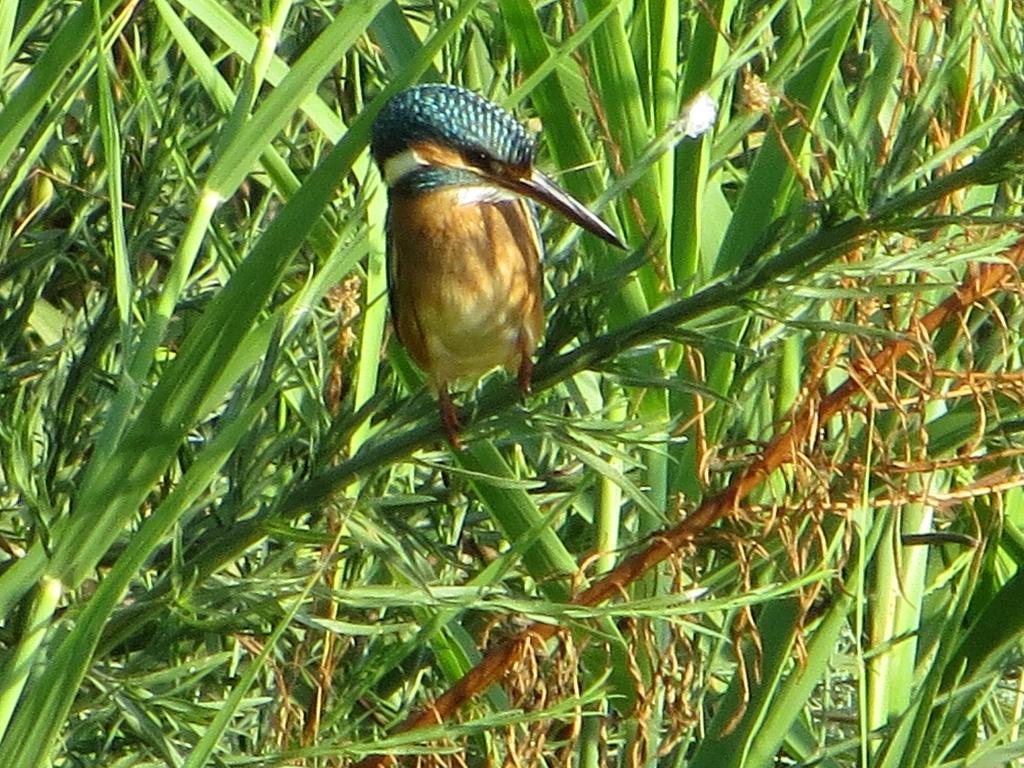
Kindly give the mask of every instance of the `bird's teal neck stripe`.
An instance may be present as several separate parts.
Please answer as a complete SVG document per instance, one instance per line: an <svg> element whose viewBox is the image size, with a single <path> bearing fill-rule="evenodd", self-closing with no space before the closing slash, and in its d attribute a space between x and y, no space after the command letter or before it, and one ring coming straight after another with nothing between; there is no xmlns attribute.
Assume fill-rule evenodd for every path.
<svg viewBox="0 0 1024 768"><path fill-rule="evenodd" d="M389 191L393 194L402 195L411 195L450 187L471 186L480 186L482 181L479 176L469 171L460 169L429 167L421 167L406 174L396 181Z"/></svg>

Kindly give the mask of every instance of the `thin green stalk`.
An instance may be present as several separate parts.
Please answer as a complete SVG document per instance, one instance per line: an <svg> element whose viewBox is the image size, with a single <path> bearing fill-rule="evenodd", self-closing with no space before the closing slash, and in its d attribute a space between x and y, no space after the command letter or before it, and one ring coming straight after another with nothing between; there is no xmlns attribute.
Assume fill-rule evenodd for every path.
<svg viewBox="0 0 1024 768"><path fill-rule="evenodd" d="M62 584L57 580L44 577L40 582L24 621L24 629L19 640L0 669L0 680L3 686L0 692L0 744L4 739L10 722L23 695L25 684L44 647L44 639L63 594Z"/></svg>

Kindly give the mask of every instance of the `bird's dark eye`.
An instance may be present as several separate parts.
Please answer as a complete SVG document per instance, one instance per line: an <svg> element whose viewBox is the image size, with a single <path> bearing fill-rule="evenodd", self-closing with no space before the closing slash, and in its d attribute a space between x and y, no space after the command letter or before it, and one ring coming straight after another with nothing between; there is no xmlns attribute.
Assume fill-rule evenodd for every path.
<svg viewBox="0 0 1024 768"><path fill-rule="evenodd" d="M485 152L478 150L468 150L464 155L466 162L473 167L483 170L492 170L494 165L493 159Z"/></svg>

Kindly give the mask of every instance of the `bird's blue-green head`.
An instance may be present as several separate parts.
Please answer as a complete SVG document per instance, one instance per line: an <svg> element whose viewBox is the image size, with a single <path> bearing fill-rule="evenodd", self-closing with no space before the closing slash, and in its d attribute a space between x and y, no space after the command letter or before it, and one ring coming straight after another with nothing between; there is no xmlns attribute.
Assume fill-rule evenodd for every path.
<svg viewBox="0 0 1024 768"><path fill-rule="evenodd" d="M445 165L460 163L471 168L497 164L526 173L534 162L535 140L512 114L477 94L456 86L440 84L427 84L413 87L399 93L386 104L375 121L372 136L372 152L377 163L384 170L397 168L398 179L391 172L392 181L416 175L407 171L432 167L412 160L410 153L426 150L426 155L442 156L446 153L453 155Z"/></svg>
<svg viewBox="0 0 1024 768"><path fill-rule="evenodd" d="M442 84L425 84L406 89L393 97L378 114L372 130L371 151L392 195L412 195L449 187L475 188L481 190L481 198L491 195L495 199L517 195L527 197L555 210L594 234L619 247L624 247L616 234L593 213L534 167L536 144L533 137L512 114L477 94L457 86Z"/></svg>

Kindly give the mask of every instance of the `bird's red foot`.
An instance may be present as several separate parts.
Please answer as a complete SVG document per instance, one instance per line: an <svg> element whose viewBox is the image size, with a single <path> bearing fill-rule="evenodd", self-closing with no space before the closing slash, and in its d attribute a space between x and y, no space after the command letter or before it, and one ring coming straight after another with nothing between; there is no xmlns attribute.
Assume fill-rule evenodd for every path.
<svg viewBox="0 0 1024 768"><path fill-rule="evenodd" d="M524 396L530 394L532 390L532 385L533 365L532 360L529 356L524 355L521 360L517 375L517 380L520 391Z"/></svg>
<svg viewBox="0 0 1024 768"><path fill-rule="evenodd" d="M460 425L457 411L450 397L447 386L442 386L438 388L438 400L441 420L445 431L446 437L452 448L458 451L462 450L463 446L459 437Z"/></svg>

